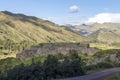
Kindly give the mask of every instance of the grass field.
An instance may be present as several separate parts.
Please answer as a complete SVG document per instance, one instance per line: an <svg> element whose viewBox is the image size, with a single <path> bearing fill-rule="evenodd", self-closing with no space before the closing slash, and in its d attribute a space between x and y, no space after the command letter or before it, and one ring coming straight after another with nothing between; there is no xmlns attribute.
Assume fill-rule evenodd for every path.
<svg viewBox="0 0 120 80"><path fill-rule="evenodd" d="M15 58L16 56L16 54L9 54L7 55L0 55L0 59L4 59L10 57L11 57Z"/></svg>
<svg viewBox="0 0 120 80"><path fill-rule="evenodd" d="M116 74L104 80L120 80L120 73Z"/></svg>
<svg viewBox="0 0 120 80"><path fill-rule="evenodd" d="M2 50L2 52L0 52L0 60L3 59L10 57L11 57L15 58L16 56L16 54L17 52L5 50Z"/></svg>
<svg viewBox="0 0 120 80"><path fill-rule="evenodd" d="M120 46L115 46L114 44L114 46L109 44L99 43L90 43L90 47L95 47L99 49L105 50L110 49L120 49Z"/></svg>

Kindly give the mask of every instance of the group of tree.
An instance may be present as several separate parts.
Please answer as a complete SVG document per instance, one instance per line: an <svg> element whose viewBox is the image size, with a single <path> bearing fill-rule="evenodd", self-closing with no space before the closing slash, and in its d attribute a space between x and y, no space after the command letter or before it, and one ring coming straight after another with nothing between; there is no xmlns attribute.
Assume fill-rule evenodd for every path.
<svg viewBox="0 0 120 80"><path fill-rule="evenodd" d="M83 65L81 65L82 61L81 58L78 53L74 50L70 50L69 54L64 55L59 53L59 54L54 55L50 55L46 56L44 62L38 61L37 63L35 60L36 58L31 59L32 64L28 65L23 64L23 63L13 68L8 70L3 73L1 73L0 78L0 80L51 80L61 78L70 77L84 75L85 73L82 68L81 66Z"/></svg>
<svg viewBox="0 0 120 80"><path fill-rule="evenodd" d="M21 52L21 51L31 47L33 44L34 43L27 41L15 42L11 41L13 40L7 39L3 41L0 41L0 52L5 52L2 50L4 50L8 51L8 55L11 51L17 52Z"/></svg>

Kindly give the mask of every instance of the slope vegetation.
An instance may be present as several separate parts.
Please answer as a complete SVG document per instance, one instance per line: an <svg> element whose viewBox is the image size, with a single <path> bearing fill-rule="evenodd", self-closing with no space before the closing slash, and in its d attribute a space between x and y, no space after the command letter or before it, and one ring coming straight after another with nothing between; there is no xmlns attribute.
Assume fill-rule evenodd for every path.
<svg viewBox="0 0 120 80"><path fill-rule="evenodd" d="M120 36L113 32L109 30L105 29L101 29L93 33L88 36L89 37L95 42L110 43L108 44L115 43L120 43Z"/></svg>
<svg viewBox="0 0 120 80"><path fill-rule="evenodd" d="M40 43L55 42L78 42L87 41L87 39L79 34L74 32L70 30L65 27L60 27L60 26L53 23L49 21L43 20L32 16L28 16L21 14L14 14L10 12L6 11L2 11L4 12L0 12L0 40L6 40L8 39L14 42L28 41L36 43Z"/></svg>

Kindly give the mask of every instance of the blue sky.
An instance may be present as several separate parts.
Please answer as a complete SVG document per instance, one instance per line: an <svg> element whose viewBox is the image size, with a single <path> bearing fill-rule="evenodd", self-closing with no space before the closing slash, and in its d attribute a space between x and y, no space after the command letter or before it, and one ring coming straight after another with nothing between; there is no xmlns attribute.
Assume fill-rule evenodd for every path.
<svg viewBox="0 0 120 80"><path fill-rule="evenodd" d="M95 22L97 16L97 20L96 23L99 19L99 17L101 17L100 13L101 14L104 14L102 17L111 16L110 14L114 15L116 17L115 15L118 14L119 17L120 9L120 1L118 0L1 0L0 3L0 11L6 11L4 10L10 11L16 13L22 13L28 15L35 16L41 18L47 19L52 21L58 24L79 24L83 23L87 21L90 22L94 21ZM108 22L110 21L113 22L110 19ZM106 14L107 12L107 16ZM113 19L112 17L111 19ZM106 18L105 20L107 20ZM118 18L117 20L119 20Z"/></svg>

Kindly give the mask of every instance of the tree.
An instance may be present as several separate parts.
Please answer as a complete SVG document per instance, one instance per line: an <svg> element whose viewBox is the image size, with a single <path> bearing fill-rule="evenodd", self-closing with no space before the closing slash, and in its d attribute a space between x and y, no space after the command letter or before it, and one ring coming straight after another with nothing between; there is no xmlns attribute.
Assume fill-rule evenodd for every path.
<svg viewBox="0 0 120 80"><path fill-rule="evenodd" d="M77 51L75 50L70 50L69 53L68 57L73 61L74 60L78 60L80 63L81 59L79 56Z"/></svg>
<svg viewBox="0 0 120 80"><path fill-rule="evenodd" d="M58 65L59 67L59 62L57 58L56 57L52 55L48 55L46 60L45 60L44 64L46 76L47 80L48 79L56 78L57 71Z"/></svg>

